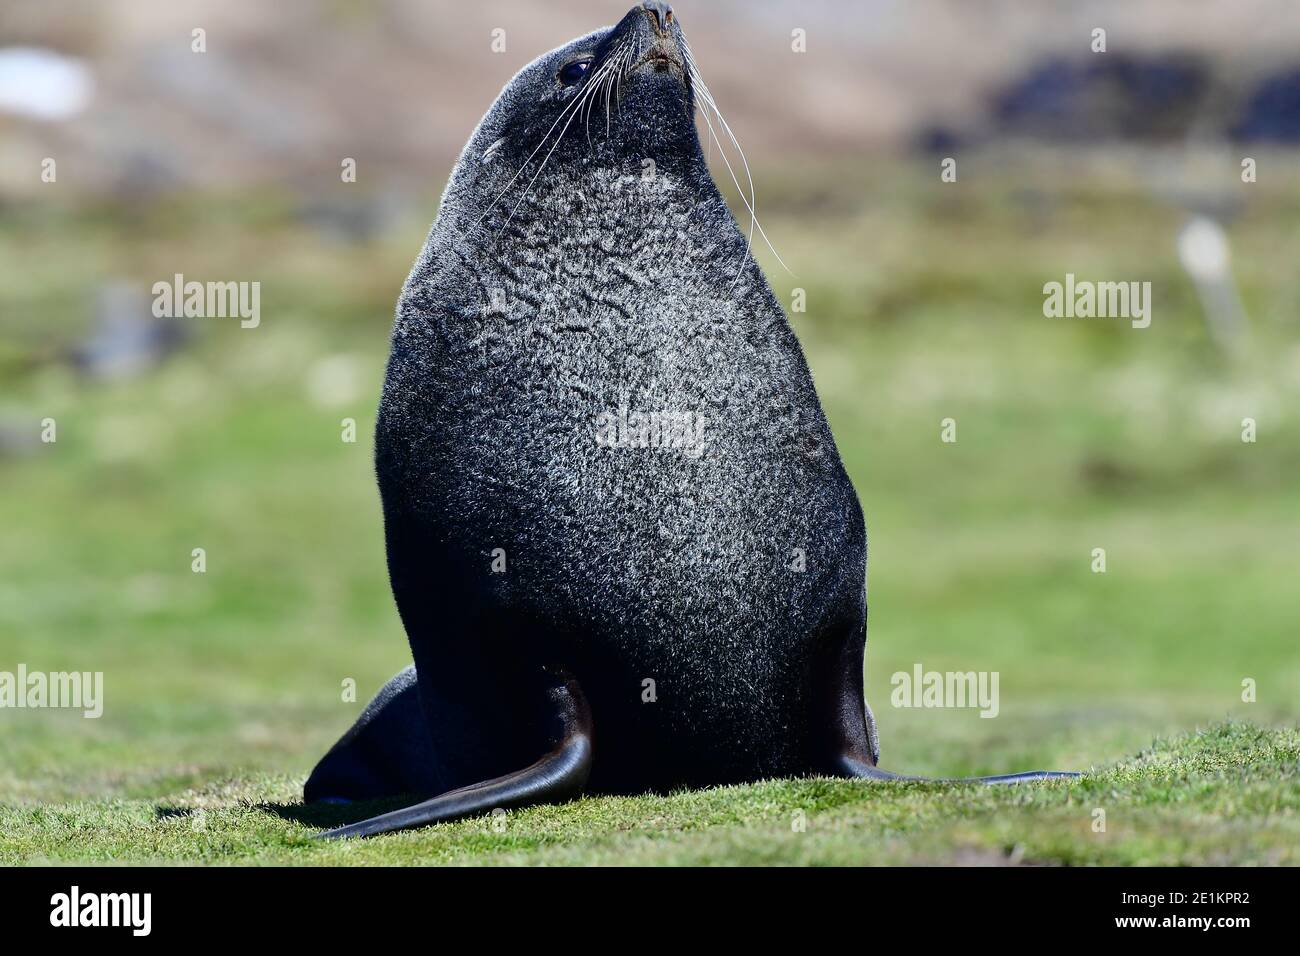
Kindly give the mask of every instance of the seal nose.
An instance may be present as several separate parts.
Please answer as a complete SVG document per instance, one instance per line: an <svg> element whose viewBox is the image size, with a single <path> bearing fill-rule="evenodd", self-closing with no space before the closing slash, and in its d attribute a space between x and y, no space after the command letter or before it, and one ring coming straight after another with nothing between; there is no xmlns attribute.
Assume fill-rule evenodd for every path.
<svg viewBox="0 0 1300 956"><path fill-rule="evenodd" d="M672 23L674 14L670 5L659 0L644 0L642 7L660 35L665 34L669 25Z"/></svg>

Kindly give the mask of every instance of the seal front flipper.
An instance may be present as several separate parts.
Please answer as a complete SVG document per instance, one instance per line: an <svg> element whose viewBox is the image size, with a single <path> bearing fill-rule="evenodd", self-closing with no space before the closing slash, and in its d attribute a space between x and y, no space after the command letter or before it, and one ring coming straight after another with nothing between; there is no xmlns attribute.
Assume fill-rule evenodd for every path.
<svg viewBox="0 0 1300 956"><path fill-rule="evenodd" d="M435 769L434 753L421 707L415 667L410 665L392 678L367 705L355 723L319 761L304 786L304 803L323 801L346 802L379 799L407 794L426 795L446 789Z"/></svg>
<svg viewBox="0 0 1300 956"><path fill-rule="evenodd" d="M585 788L592 762L592 724L590 708L575 678L561 674L547 693L548 705L552 710L556 728L552 749L533 764L519 771L454 790L413 806L318 834L322 838L364 837L466 817L500 808L509 809L547 802L558 802L579 796Z"/></svg>

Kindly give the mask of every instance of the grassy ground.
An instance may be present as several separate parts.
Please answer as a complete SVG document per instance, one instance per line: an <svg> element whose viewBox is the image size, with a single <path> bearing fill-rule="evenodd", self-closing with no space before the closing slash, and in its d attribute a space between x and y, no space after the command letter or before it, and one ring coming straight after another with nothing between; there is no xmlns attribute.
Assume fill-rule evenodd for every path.
<svg viewBox="0 0 1300 956"><path fill-rule="evenodd" d="M356 815L297 806L299 780L281 775L236 775L154 798L83 801L0 810L0 862L107 862L148 860L168 863L347 864L473 863L490 864L888 864L1027 865L1048 863L1126 865L1299 864L1300 735L1293 731L1266 731L1243 724L1221 724L1203 731L1157 742L1150 749L1075 783L1019 787L948 787L932 784L881 785L829 780L787 780L654 797L600 798L442 825L365 842L321 842L310 839L311 827L339 823Z"/></svg>
<svg viewBox="0 0 1300 956"><path fill-rule="evenodd" d="M348 845L313 845L306 835L332 820L295 806L306 771L408 653L388 592L368 445L394 298L434 207L424 202L384 240L359 245L325 238L276 200L122 207L11 208L0 222L0 428L34 432L43 417L58 420L58 443L0 450L0 669L104 671L105 716L90 721L66 712L0 710L0 861L680 863L853 862L1296 863L1300 695L1296 543L1300 538L1300 341L1296 338L1297 184L1257 184L1230 230L1254 343L1236 363L1215 352L1173 250L1180 215L1120 180L1006 178L945 193L904 167L865 173L768 175L769 230L800 277L769 270L779 296L805 287L809 311L793 316L868 520L872 564L867 690L880 723L886 767L958 775L1048 766L1095 770L1084 782L998 790L791 780L658 798L599 799ZM52 357L84 329L95 283L117 275L148 285L177 271L198 279L260 279L262 327L195 319L194 345L150 374L109 385L86 382ZM1144 332L1107 320L1044 320L1041 285L1065 275L1153 281L1156 317ZM999 671L1001 713L892 708L889 675L918 663L930 669ZM958 420L958 443L939 442L940 419ZM1240 442L1244 416L1259 420L1259 442ZM340 441L342 418L358 421L357 443ZM194 547L207 549L207 573L190 572ZM1090 572L1094 547L1107 549L1107 573ZM343 700L344 680L356 680L358 701ZM1106 811L1106 832L1093 832L1094 810Z"/></svg>

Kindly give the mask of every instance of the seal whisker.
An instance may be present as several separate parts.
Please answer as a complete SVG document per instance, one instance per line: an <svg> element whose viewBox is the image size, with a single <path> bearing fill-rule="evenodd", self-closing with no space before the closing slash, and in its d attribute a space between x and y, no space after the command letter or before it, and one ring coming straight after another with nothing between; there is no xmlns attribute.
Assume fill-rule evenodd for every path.
<svg viewBox="0 0 1300 956"><path fill-rule="evenodd" d="M722 123L722 118L714 100L688 48L683 41L683 53L694 82L699 88L700 112L709 128L711 143L716 144L740 197L751 214L751 223L747 238L746 252L738 268L731 288L734 289L744 271L745 261L752 249L753 234L757 219L752 200L747 199L730 160L722 145L708 112L710 107ZM749 180L751 197L753 196L752 175ZM748 175L748 168L746 163L746 171Z"/></svg>
<svg viewBox="0 0 1300 956"><path fill-rule="evenodd" d="M705 91L710 105L727 133L729 138L739 153L751 186L751 194L752 204L748 207L752 217L752 224L751 228L756 227L760 235L781 266L791 275L795 275L781 257L772 244L756 214L756 194L754 190L752 176L743 150L712 96L708 91L706 86Z"/></svg>
<svg viewBox="0 0 1300 956"><path fill-rule="evenodd" d="M622 83L627 74L627 68L632 58L633 52L633 42L629 39L623 62L621 63L619 73L616 84L616 100L618 107L620 118L622 111Z"/></svg>
<svg viewBox="0 0 1300 956"><path fill-rule="evenodd" d="M683 55L693 75L693 82L699 85L703 100L708 107L712 109L739 155L750 186L750 199L746 199L734 171L710 122L710 130L718 144L719 149L746 206L751 215L751 229L750 242L752 246L752 233L755 227L767 246L782 267L793 277L794 273L784 261L771 242L756 214L756 195L752 175L743 148L721 112L698 67L687 42L683 36L681 44ZM702 109L702 113L708 122L708 112Z"/></svg>
<svg viewBox="0 0 1300 956"><path fill-rule="evenodd" d="M606 85L605 105L606 121L606 131L608 136L611 129L611 96L617 96L616 89L621 89L621 81L624 73L631 44L626 40L618 53L617 66Z"/></svg>
<svg viewBox="0 0 1300 956"><path fill-rule="evenodd" d="M616 86L616 99L619 116L622 117L622 102L623 98L622 87L623 81L627 78L630 66L634 61L636 57L638 48L630 41L621 66L620 71Z"/></svg>
<svg viewBox="0 0 1300 956"><path fill-rule="evenodd" d="M614 78L618 57L622 50L621 46L607 56L606 60L594 81L595 85L593 95L588 98L586 116L584 120L586 135L589 147L591 146L590 129L589 123L592 110L601 93L607 89L608 85Z"/></svg>
<svg viewBox="0 0 1300 956"><path fill-rule="evenodd" d="M712 108L715 114L719 113L716 103L686 41L683 36L681 46L683 55L691 82L693 92L697 92L695 108L699 110L708 123L707 107ZM710 122L710 146L716 144L722 153L722 144ZM736 182L737 190L741 189L740 184ZM733 182L735 177L733 172Z"/></svg>
<svg viewBox="0 0 1300 956"><path fill-rule="evenodd" d="M607 133L609 132L611 101L616 101L621 95L621 84L632 56L632 41L627 41L621 49L621 54L608 84L606 94Z"/></svg>
<svg viewBox="0 0 1300 956"><path fill-rule="evenodd" d="M576 116L581 112L581 107L591 96L595 88L590 80L583 88L574 102L579 108L571 115L543 160L541 165L528 184L523 194L512 209L506 221L496 235L500 236L507 227L508 228L514 216L528 196L532 187L540 176L559 144L563 139ZM610 64L608 61L601 67L602 71L609 68Z"/></svg>
<svg viewBox="0 0 1300 956"><path fill-rule="evenodd" d="M610 121L610 99L611 91L617 75L617 69L610 74L605 84L604 93L605 112L606 122L606 134L609 135L611 126Z"/></svg>
<svg viewBox="0 0 1300 956"><path fill-rule="evenodd" d="M551 134L573 107L580 103L581 95L574 97L564 108L537 145L507 184L486 208L476 221L473 228L477 228L505 196L526 170L527 166L545 145Z"/></svg>
<svg viewBox="0 0 1300 956"><path fill-rule="evenodd" d="M606 83L613 76L616 65L615 57L611 54L602 65L583 92L586 109L584 120L585 132L589 147L591 147L590 128L589 124L591 112L599 98Z"/></svg>
<svg viewBox="0 0 1300 956"><path fill-rule="evenodd" d="M712 139L718 146L719 154L723 160L742 200L751 212L751 226L744 257L743 256L732 285L733 290L744 271L745 262L752 248L752 239L753 227L756 220L749 202L745 195L731 162L719 139L706 109L701 108L701 113L709 127Z"/></svg>
<svg viewBox="0 0 1300 956"><path fill-rule="evenodd" d="M570 112L579 110L584 100L584 95L590 87L590 81L580 92L567 103L564 108L552 123L537 145L507 184L486 208L476 221L473 228L477 228L499 203L524 173L528 165L545 146L551 135ZM561 131L556 143L563 137L565 131ZM608 60L601 68L610 64ZM565 130L569 127L566 123Z"/></svg>

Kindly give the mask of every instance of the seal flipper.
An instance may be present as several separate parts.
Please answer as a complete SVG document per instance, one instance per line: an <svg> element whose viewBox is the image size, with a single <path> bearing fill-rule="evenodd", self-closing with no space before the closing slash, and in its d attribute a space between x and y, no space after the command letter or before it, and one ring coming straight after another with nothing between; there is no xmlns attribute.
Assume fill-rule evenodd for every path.
<svg viewBox="0 0 1300 956"><path fill-rule="evenodd" d="M879 752L873 719L864 699L849 696L855 691L855 682L849 677L841 686L838 711L842 722L836 737L840 746L832 761L832 775L838 777L884 781L955 783L1008 784L1037 781L1079 778L1083 774L1067 771L1034 771L970 778L932 778L897 774L877 767ZM856 689L862 687L860 679L856 684Z"/></svg>
<svg viewBox="0 0 1300 956"><path fill-rule="evenodd" d="M317 834L321 838L363 837L451 820L500 808L516 808L544 802L558 802L579 796L585 788L592 762L592 722L589 706L576 680L563 674L548 691L547 699L557 725L553 748L538 761L519 771L451 791L407 808Z"/></svg>
<svg viewBox="0 0 1300 956"><path fill-rule="evenodd" d="M319 761L304 786L304 802L311 803L320 801L347 802L378 799L406 794L426 795L446 789L436 773L433 751L421 706L415 668L409 666L392 678L367 705L354 724Z"/></svg>
<svg viewBox="0 0 1300 956"><path fill-rule="evenodd" d="M840 748L832 762L832 775L837 777L883 781L954 783L1009 784L1038 781L1079 778L1082 773L1066 771L1033 771L971 778L931 778L894 773L877 767L879 753L874 723L870 710L863 698L860 705L866 717L862 724L852 724L835 735L839 738ZM847 720L852 722L852 699L842 697L840 712L847 715ZM845 692L852 693L854 681L846 680ZM863 747L863 740L871 742Z"/></svg>
<svg viewBox="0 0 1300 956"><path fill-rule="evenodd" d="M874 718L864 696L864 665L867 609L864 600L859 609L853 608L846 638L831 643L816 679L815 689L823 703L823 730L831 744L829 773L836 777L885 781L1002 784L1077 778L1083 774L1066 771L1035 771L971 778L930 778L897 774L878 767L879 745Z"/></svg>
<svg viewBox="0 0 1300 956"><path fill-rule="evenodd" d="M1029 771L1009 774L963 778L932 778L917 776L902 775L881 769L864 761L858 755L846 754L841 756L835 776L856 779L867 779L885 781L944 783L1013 784L1025 782L1078 778L1082 776L1080 772L1060 771Z"/></svg>
<svg viewBox="0 0 1300 956"><path fill-rule="evenodd" d="M848 674L840 686L837 711L840 722L839 732L835 734L839 747L832 761L832 775L839 777L885 781L955 783L1012 784L1027 782L1079 778L1082 773L1065 771L1033 771L971 778L932 778L897 774L878 767L879 749L873 716L860 690L862 683L860 677L856 682Z"/></svg>

